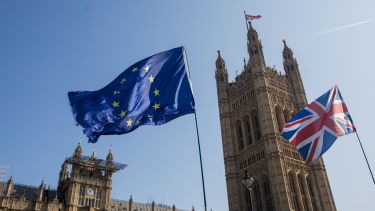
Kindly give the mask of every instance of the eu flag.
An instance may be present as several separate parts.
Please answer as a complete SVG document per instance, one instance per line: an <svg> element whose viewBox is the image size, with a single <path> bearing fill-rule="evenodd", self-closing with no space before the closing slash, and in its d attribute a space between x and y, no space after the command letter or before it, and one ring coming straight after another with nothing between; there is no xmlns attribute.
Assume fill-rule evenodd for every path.
<svg viewBox="0 0 375 211"><path fill-rule="evenodd" d="M102 89L95 91L83 91L69 92L68 95L73 114L77 123L83 127L84 134L89 138L89 142L95 143L101 135L123 134L128 133L143 125L161 125L183 115L195 112L195 104L192 91L191 83L183 46L153 55L132 65L123 72L114 80Z"/></svg>

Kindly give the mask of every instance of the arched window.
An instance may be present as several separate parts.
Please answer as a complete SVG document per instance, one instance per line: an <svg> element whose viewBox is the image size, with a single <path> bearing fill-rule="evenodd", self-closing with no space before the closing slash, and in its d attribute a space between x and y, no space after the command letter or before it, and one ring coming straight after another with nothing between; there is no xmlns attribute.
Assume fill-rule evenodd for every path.
<svg viewBox="0 0 375 211"><path fill-rule="evenodd" d="M289 121L291 119L290 112L289 114L288 110L285 109L283 113L284 113L284 117L285 123Z"/></svg>
<svg viewBox="0 0 375 211"><path fill-rule="evenodd" d="M290 191L291 195L292 203L293 210L300 211L301 209L301 208L298 203L297 200L297 190L295 186L295 182L294 177L292 172L289 172L288 175Z"/></svg>
<svg viewBox="0 0 375 211"><path fill-rule="evenodd" d="M273 211L274 209L273 201L272 196L271 188L269 180L267 176L266 175L263 179L264 191L265 196L265 200L266 206L268 211Z"/></svg>
<svg viewBox="0 0 375 211"><path fill-rule="evenodd" d="M284 125L284 116L282 111L280 107L278 106L276 106L275 109L276 116L279 132L283 131L282 130Z"/></svg>
<svg viewBox="0 0 375 211"><path fill-rule="evenodd" d="M256 141L260 139L261 137L260 125L258 115L256 110L253 110L251 114L252 119L252 123L255 139Z"/></svg>
<svg viewBox="0 0 375 211"><path fill-rule="evenodd" d="M249 117L250 116L246 115L243 120L245 128L245 134L247 142L247 144L252 144L253 142L251 127Z"/></svg>
<svg viewBox="0 0 375 211"><path fill-rule="evenodd" d="M302 198L303 205L305 210L308 210L307 203L307 196L306 189L303 183L303 178L300 173L297 178L298 178L298 182L300 191Z"/></svg>
<svg viewBox="0 0 375 211"><path fill-rule="evenodd" d="M253 188L253 189L255 197L255 201L256 209L258 211L263 211L262 201L260 189L259 184L256 180Z"/></svg>
<svg viewBox="0 0 375 211"><path fill-rule="evenodd" d="M236 123L236 129L238 144L238 146L240 150L244 148L244 142L243 137L242 126L241 121L237 120Z"/></svg>
<svg viewBox="0 0 375 211"><path fill-rule="evenodd" d="M313 187L311 182L310 177L307 177L307 183L309 195L312 203L312 207L314 209L311 211L316 211L317 209L317 204L315 196L313 189Z"/></svg>

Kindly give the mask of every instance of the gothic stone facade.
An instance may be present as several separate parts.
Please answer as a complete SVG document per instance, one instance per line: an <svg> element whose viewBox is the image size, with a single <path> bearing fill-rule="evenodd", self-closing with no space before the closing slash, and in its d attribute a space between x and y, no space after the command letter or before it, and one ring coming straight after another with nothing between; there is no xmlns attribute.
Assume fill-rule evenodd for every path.
<svg viewBox="0 0 375 211"><path fill-rule="evenodd" d="M111 199L112 179L112 174L126 167L127 165L114 162L112 153L110 150L105 160L96 158L95 152L90 156L84 156L80 145L78 145L73 155L65 160L62 165L59 175L59 180L57 189L46 188L43 181L39 187L35 187L26 185L14 184L12 177L6 183L0 182L0 211L16 210L25 211L112 211L179 211L173 206L158 205L153 202L150 204L146 204L133 202L132 197L127 201Z"/></svg>
<svg viewBox="0 0 375 211"><path fill-rule="evenodd" d="M256 31L250 24L247 35L249 61L245 62L243 71L236 77L234 82L228 82L228 73L223 59L218 51L215 75L216 79L222 138L229 207L229 211L286 211L290 210L299 211L335 211L336 209L322 158L312 165L307 165L293 146L283 139L280 133L285 122L300 109L307 105L306 96L297 61L293 56L293 53L284 40L283 59L285 74L278 72L273 68L266 66L261 42ZM242 182L246 174L254 178L256 182L250 192Z"/></svg>

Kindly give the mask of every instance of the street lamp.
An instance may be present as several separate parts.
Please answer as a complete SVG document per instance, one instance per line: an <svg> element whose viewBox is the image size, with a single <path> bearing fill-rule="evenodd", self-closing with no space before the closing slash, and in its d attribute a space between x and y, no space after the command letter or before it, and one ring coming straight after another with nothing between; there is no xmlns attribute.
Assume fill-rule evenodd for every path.
<svg viewBox="0 0 375 211"><path fill-rule="evenodd" d="M253 203L251 195L251 192L254 186L255 180L253 177L249 177L247 170L246 172L245 170L245 176L242 180L242 182L249 191L250 197L249 195L251 206L251 210L253 210Z"/></svg>

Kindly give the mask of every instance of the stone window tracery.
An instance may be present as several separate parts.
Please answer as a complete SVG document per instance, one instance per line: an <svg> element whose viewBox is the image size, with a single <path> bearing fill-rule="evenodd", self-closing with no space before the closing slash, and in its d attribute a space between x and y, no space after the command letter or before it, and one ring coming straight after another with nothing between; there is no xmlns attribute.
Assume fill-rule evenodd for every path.
<svg viewBox="0 0 375 211"><path fill-rule="evenodd" d="M237 120L236 123L236 130L238 143L238 147L240 150L244 149L244 142L243 137L242 126L241 121Z"/></svg>

